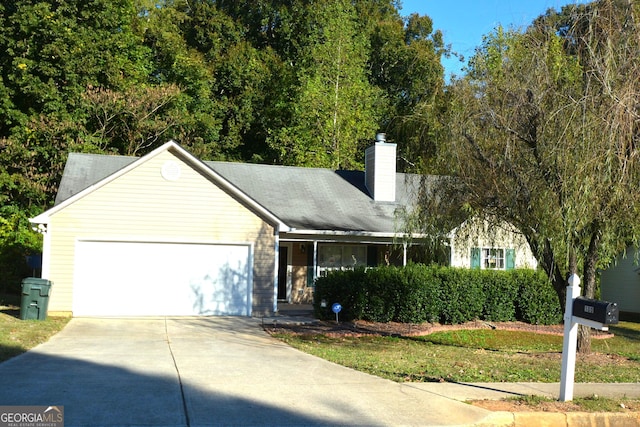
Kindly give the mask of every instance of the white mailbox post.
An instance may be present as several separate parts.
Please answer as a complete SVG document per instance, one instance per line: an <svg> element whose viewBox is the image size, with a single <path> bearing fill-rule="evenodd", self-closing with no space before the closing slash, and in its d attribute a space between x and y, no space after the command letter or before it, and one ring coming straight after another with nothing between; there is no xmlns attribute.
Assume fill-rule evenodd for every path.
<svg viewBox="0 0 640 427"><path fill-rule="evenodd" d="M572 309L574 299L580 295L580 279L576 274L572 274L568 280L568 285L566 293L566 299L564 321L564 333L561 372L560 394L559 401L569 401L573 399L574 380L577 342L578 324L573 321L573 316Z"/></svg>
<svg viewBox="0 0 640 427"><path fill-rule="evenodd" d="M576 274L572 274L568 280L564 320L564 332L559 401L569 401L573 399L578 327L581 324L597 329L607 331L609 324L617 323L618 319L617 304L580 298L580 279ZM573 313L576 301L583 309L584 313ZM590 320L584 317L591 317Z"/></svg>

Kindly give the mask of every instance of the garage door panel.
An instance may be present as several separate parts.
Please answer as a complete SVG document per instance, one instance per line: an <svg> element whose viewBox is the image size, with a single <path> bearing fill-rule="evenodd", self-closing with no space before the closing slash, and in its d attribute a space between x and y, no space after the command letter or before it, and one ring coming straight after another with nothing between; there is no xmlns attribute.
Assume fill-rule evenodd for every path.
<svg viewBox="0 0 640 427"><path fill-rule="evenodd" d="M162 243L78 241L76 253L76 269L74 281L74 315L81 316L119 315L132 316L168 315L250 315L251 297L251 281L249 263L250 245L215 245Z"/></svg>
<svg viewBox="0 0 640 427"><path fill-rule="evenodd" d="M194 314L205 315L218 315L222 314L239 315L246 315L247 302L250 298L250 283L246 266L246 262L237 262L234 264L226 263L217 267L215 271L208 271L194 277L189 284L189 303Z"/></svg>

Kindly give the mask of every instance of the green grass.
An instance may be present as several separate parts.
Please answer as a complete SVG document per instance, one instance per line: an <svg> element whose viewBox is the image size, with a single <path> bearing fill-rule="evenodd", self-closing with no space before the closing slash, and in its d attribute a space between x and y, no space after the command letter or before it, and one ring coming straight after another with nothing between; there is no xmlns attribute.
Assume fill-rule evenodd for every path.
<svg viewBox="0 0 640 427"><path fill-rule="evenodd" d="M640 362L640 323L623 322L609 328L609 330L616 336L609 340L592 340L592 349L599 352L606 353L612 352L621 356L626 357L633 361Z"/></svg>
<svg viewBox="0 0 640 427"><path fill-rule="evenodd" d="M31 320L20 320L17 316L19 312L19 308L15 307L10 307L7 309L0 311L0 362L5 361L22 353L46 341L62 329L68 322L71 318L59 317L48 317L45 321Z"/></svg>
<svg viewBox="0 0 640 427"><path fill-rule="evenodd" d="M622 412L625 408L637 411L640 407L640 399L633 399L624 397L615 399L599 397L594 395L594 396L582 398L575 398L574 402L584 410L590 412Z"/></svg>
<svg viewBox="0 0 640 427"><path fill-rule="evenodd" d="M279 338L296 348L342 365L398 382L409 381L423 382L436 381L487 382L557 382L560 378L562 336L498 330L459 330L435 333L422 337L384 337L378 336L333 338L320 335L300 335L278 334ZM575 378L576 382L640 382L640 324L624 322L610 329L616 337L605 339L592 340L592 348L595 354L578 357Z"/></svg>

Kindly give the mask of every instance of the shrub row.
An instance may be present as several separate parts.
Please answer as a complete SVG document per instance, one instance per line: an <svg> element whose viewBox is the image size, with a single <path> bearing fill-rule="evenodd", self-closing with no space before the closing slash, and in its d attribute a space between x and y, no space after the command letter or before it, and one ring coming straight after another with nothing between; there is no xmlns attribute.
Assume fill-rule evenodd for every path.
<svg viewBox="0 0 640 427"><path fill-rule="evenodd" d="M316 281L314 296L314 308L316 316L322 319L333 319L335 315L330 308L335 301L342 305L342 310L339 314L340 319L345 321L358 320L385 322L393 321L407 323L437 322L448 324L457 324L478 319L490 321L511 321L518 320L533 324L554 324L560 322L562 313L557 295L543 272L523 269L504 271L478 270L413 264L406 267L386 267L374 269L357 269L353 271L336 271Z"/></svg>

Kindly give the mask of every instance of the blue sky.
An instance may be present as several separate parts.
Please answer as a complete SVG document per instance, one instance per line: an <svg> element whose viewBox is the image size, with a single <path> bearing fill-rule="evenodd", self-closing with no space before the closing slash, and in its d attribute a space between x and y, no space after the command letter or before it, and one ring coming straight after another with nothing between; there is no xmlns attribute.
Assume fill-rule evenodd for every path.
<svg viewBox="0 0 640 427"><path fill-rule="evenodd" d="M560 10L563 5L579 3L585 3L585 0L447 0L402 0L402 7L401 14L405 16L415 12L432 18L435 29L440 29L444 35L445 44L451 44L453 50L463 55L466 61L473 55L475 47L481 44L482 36L489 33L500 23L503 27L524 28L551 7ZM460 75L463 64L454 57L441 59L447 77L452 73Z"/></svg>

